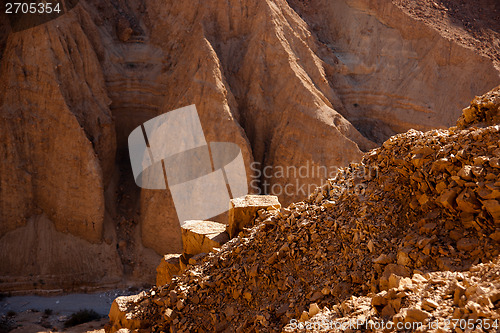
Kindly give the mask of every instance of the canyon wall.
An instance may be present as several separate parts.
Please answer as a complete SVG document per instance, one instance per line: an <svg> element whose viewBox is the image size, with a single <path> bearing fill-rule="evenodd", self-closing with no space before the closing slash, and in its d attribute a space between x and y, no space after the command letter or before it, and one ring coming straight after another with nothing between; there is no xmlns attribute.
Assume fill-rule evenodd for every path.
<svg viewBox="0 0 500 333"><path fill-rule="evenodd" d="M11 281L13 276L27 283L24 288L36 287L38 280L47 280L47 284L54 288L51 279L64 280L63 271L82 272L74 250L68 249L77 247L82 256L90 256L103 240L105 209L104 189L114 167L115 144L115 132L103 75L93 43L99 42L97 31L90 17L83 11L73 11L57 20L25 31L10 34L7 40L0 68L0 129L2 162L0 169L0 245L3 249L0 269L2 281ZM82 279L89 282L109 271L118 271L118 265L102 265L108 261L115 263L116 252L105 246L101 246L99 252L104 252L96 262L88 262L91 267ZM72 234L80 240L79 245L65 245L56 234ZM38 234L41 228L47 235ZM14 244L21 249L10 249ZM41 219L45 222L28 222Z"/></svg>
<svg viewBox="0 0 500 333"><path fill-rule="evenodd" d="M155 0L150 2L81 0L74 9L54 20L25 31L12 33L4 24L0 36L0 140L0 249L15 247L16 251L2 251L0 270L0 290L71 288L118 283L122 281L151 282L159 255L181 251L179 224L170 191L142 190L135 185L129 163L127 138L132 130L151 118L183 106L196 104L207 142L235 142L242 150L251 192L266 191L279 196L283 205L306 196L313 185L320 185L334 168L359 160L362 154L394 134L411 128L424 129L450 126L459 117L457 112L473 98L500 83L499 74L492 60L441 36L434 30L407 15L388 0L305 1L289 0L192 1L188 3ZM306 175L275 173L281 168L308 166ZM311 172L327 166L328 173ZM23 254L23 243L30 255ZM215 219L225 221L224 214Z"/></svg>
<svg viewBox="0 0 500 333"><path fill-rule="evenodd" d="M357 0L335 1L322 0L302 1L290 0L292 6L303 15L318 38L335 56L338 62L331 80L342 101L344 110L342 114L366 136L380 144L390 136L411 129L428 130L432 128L453 126L460 114L460 110L475 96L486 92L498 83L498 72L492 60L481 55L477 50L464 47L458 41L443 38L439 32L409 16L389 1L379 0Z"/></svg>

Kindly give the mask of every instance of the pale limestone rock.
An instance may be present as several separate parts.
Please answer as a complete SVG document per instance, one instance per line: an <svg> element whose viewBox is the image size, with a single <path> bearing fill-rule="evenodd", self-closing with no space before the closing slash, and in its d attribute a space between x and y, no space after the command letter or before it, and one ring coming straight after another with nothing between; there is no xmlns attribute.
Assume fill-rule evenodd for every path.
<svg viewBox="0 0 500 333"><path fill-rule="evenodd" d="M226 225L217 222L196 220L192 220L190 221L186 221L182 226L182 240L184 253L195 255L201 253L208 253L214 248L219 248L230 239L226 231Z"/></svg>
<svg viewBox="0 0 500 333"><path fill-rule="evenodd" d="M230 200L230 204L228 233L231 238L235 237L242 228L247 226L251 226L254 220L257 216L257 212L262 209L280 209L281 205L277 196L269 196L247 195L247 196Z"/></svg>

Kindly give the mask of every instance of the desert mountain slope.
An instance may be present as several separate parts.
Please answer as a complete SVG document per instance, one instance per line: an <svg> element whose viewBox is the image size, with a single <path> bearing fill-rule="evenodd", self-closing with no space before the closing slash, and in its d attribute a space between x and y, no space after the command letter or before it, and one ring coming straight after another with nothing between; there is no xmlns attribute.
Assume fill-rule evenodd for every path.
<svg viewBox="0 0 500 333"><path fill-rule="evenodd" d="M0 265L1 281L27 281L22 284L6 284L2 290L41 288L37 281L42 279L47 285L69 288L87 284L98 285L107 271L105 263L114 262L113 276L151 283L159 254L180 251L180 226L169 191L142 190L134 184L128 158L127 137L132 130L151 118L183 106L196 104L207 142L235 142L242 150L249 182L260 183L252 192L292 185L293 191L276 193L284 204L306 197L309 191L300 188L313 189L331 175L314 173L301 177L271 175L256 178L249 165L257 161L258 171L266 168L313 166L340 167L361 159L363 152L375 147L393 134L413 128L424 130L451 126L459 114L460 106L499 83L499 74L491 59L442 36L424 23L408 16L389 0L369 1L286 1L282 0L200 1L191 2L120 0L109 1L81 0L72 10L56 19L24 31L12 32L2 19L0 42L0 135L3 143L0 147L0 247L8 247L12 239L29 239L41 225L52 224L49 239L57 239L61 232L85 240L77 246L82 253L91 255L96 244L103 251L88 269L97 273L78 283L60 277L49 259L50 251L34 245L33 250L40 260L36 266L5 253ZM71 251L61 251L61 262L81 271Z"/></svg>
<svg viewBox="0 0 500 333"><path fill-rule="evenodd" d="M448 36L444 37L426 21L408 15L390 1L374 1L362 0L332 1L324 0L298 1L290 0L291 4L304 18L319 41L331 51L338 60L340 71L334 71L331 81L342 102L342 114L364 134L371 139L381 143L391 135L413 128L419 130L427 130L441 126L448 127L453 125L460 114L459 110L474 97L462 92L476 89L477 81L469 81L464 78L480 72L490 86L478 95L489 90L497 84L495 74L491 77L487 73L492 70L491 60L481 56L481 52L474 51L472 57L470 48L463 47L463 43ZM448 21L443 21L442 26L453 25ZM458 89L455 82L461 82Z"/></svg>
<svg viewBox="0 0 500 333"><path fill-rule="evenodd" d="M395 0L393 2L406 13L417 20L421 21L437 30L440 34L447 38L452 39L469 48L476 49L482 54L494 60L497 68L500 66L500 3L495 0L464 1L442 0L435 1L431 0L414 1L408 0Z"/></svg>
<svg viewBox="0 0 500 333"><path fill-rule="evenodd" d="M121 327L132 329L145 328L153 332L168 331L170 326L175 331L198 332L213 331L270 332L279 331L293 319L307 321L321 309L323 318L353 320L361 318L397 322L429 320L433 311L436 319L479 319L492 321L500 319L498 269L500 230L500 125L490 122L480 127L453 128L426 132L412 130L392 137L380 147L365 154L361 163L353 163L304 201L295 203L275 214L264 218L260 223L224 245L221 250L208 255L201 264L194 265L170 283L141 294L122 307L126 313L126 320L112 322L110 327L113 332ZM480 108L487 119L498 119L500 87L481 99L475 99L472 108Z"/></svg>

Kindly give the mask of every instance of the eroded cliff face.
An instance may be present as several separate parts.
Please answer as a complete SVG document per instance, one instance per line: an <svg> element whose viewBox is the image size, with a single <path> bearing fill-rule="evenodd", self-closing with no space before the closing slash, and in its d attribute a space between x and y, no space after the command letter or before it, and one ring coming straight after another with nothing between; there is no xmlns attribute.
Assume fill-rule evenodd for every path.
<svg viewBox="0 0 500 333"><path fill-rule="evenodd" d="M69 233L56 230L53 222L43 215L30 217L26 224L6 234L0 241L0 274L2 282L1 291L10 292L45 290L56 292L70 289L90 291L94 288L108 287L112 288L121 283L123 274L123 266L116 250L116 245L111 242L106 242L91 244L80 236L76 236ZM113 231L112 223L106 223L105 234L110 235Z"/></svg>
<svg viewBox="0 0 500 333"><path fill-rule="evenodd" d="M53 260L67 265L64 270L80 271L73 251L64 251L65 246L59 242L51 243L63 249L46 249L57 233L71 234L81 239L78 248L83 256L91 255L94 244L102 243L105 214L104 189L113 171L116 145L115 132L103 75L94 43L99 43L99 37L94 23L84 10L75 10L50 23L26 31L10 34L3 54L0 72L0 106L1 110L0 127L2 162L0 166L0 236L0 246L6 249L13 242L25 249L30 258L20 255L21 251L2 250L1 274L8 280L14 275L24 281L31 280L27 276L32 275L31 282L36 283L46 275L60 279L59 274L63 269L52 264ZM55 229L46 230L50 237L32 237L36 232L32 223L27 225L28 220L46 218L45 226L53 225ZM116 271L117 267L106 267L100 259L95 261L88 270L98 276L111 269ZM101 256L107 261L116 256L116 252L112 250ZM28 263L37 256L40 260L34 266Z"/></svg>
<svg viewBox="0 0 500 333"><path fill-rule="evenodd" d="M58 29L55 24L39 26L26 33L13 34L8 40L1 67L2 88L1 93L2 117L0 122L4 157L2 165L2 220L1 228L2 234L24 224L23 220L39 209L49 216L59 230L70 232L91 242L100 242L104 212L104 199L103 192L105 171L108 179L113 164L115 145L114 128L108 106L110 102L106 93L102 72L96 70L99 66L97 57L80 23L75 20L76 13L71 13L60 19L63 29Z"/></svg>
<svg viewBox="0 0 500 333"><path fill-rule="evenodd" d="M331 102L324 94L335 100L335 94L324 75L321 61L315 53L316 46L305 24L296 13L284 3L242 1L238 3L210 2L199 1L192 5L199 9L193 12L180 3L152 3L148 10L152 40L163 49L169 61L164 80L168 88L164 93L163 112L191 103L197 104L207 141L229 141L238 143L243 150L247 165L253 161L258 162L260 167L314 164L319 165L343 165L362 156L357 141L365 149L375 145L362 136L338 113L331 108ZM174 250L172 239L178 244L180 238L169 230L178 228L174 209L165 209L167 203L171 202L168 194L155 191L142 191L141 199L143 239L160 253ZM285 184L289 179L267 179L270 188L274 183ZM301 183L319 182L323 177L300 179ZM320 138L329 139L334 144L317 144ZM160 237L152 231L158 229L166 231ZM162 31L168 31L168 38L160 38ZM280 199L287 201L293 199L282 194ZM344 124L338 127L334 124Z"/></svg>
<svg viewBox="0 0 500 333"><path fill-rule="evenodd" d="M391 135L411 128L424 129L449 126L458 118L458 110L476 95L488 90L500 81L492 61L443 37L423 23L410 18L388 0L368 1L279 0L226 2L220 1L165 2L115 1L108 3L81 0L70 12L52 21L28 30L1 35L0 100L0 127L2 163L0 167L0 247L7 248L15 240L30 239L33 256L42 255L36 266L29 264L28 258L5 254L0 266L3 281L26 281L20 284L2 284L2 289L30 289L43 273L47 282L67 288L79 285L99 285L107 275L115 282L123 275L136 281L152 281L158 255L181 250L180 227L169 191L140 190L134 183L128 160L127 137L132 130L153 117L190 104L196 104L207 142L235 142L242 150L249 182L256 177L267 191L278 195L284 204L308 195L300 191L301 185L320 184L331 174L309 172L316 167L345 166ZM67 251L56 251L57 265L45 256L52 252L43 249L45 242L61 234L80 239ZM309 165L309 171L304 177L272 173L267 177L253 172L250 166L254 161L259 169ZM75 253L96 257L84 268L89 272L83 280L70 277L63 281L64 273L54 267L64 265L69 270L81 271L83 266L75 260ZM30 237L39 228L50 228L50 237ZM272 191L290 183L286 194ZM70 245L61 241L53 245L65 248Z"/></svg>
<svg viewBox="0 0 500 333"><path fill-rule="evenodd" d="M357 0L335 1L322 0L302 1L290 0L291 5L303 15L320 41L337 57L338 63L330 81L340 97L344 110L342 114L366 136L379 143L390 136L410 129L427 130L432 128L452 126L460 115L460 110L476 95L482 94L498 83L498 73L491 59L481 56L477 50L465 47L452 39L445 39L439 32L407 15L390 1L378 0Z"/></svg>

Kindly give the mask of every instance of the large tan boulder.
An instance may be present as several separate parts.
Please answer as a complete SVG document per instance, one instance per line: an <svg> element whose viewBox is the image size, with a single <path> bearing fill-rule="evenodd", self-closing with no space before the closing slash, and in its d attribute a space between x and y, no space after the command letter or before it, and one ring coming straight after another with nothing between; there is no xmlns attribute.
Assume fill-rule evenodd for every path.
<svg viewBox="0 0 500 333"><path fill-rule="evenodd" d="M277 196L248 195L244 197L232 199L230 203L228 233L231 238L235 237L242 229L244 227L252 225L257 216L257 212L262 209L270 210L273 209L280 209L281 205Z"/></svg>
<svg viewBox="0 0 500 333"><path fill-rule="evenodd" d="M182 225L182 240L184 253L194 255L201 253L207 253L216 247L220 247L230 239L226 231L226 225L218 222L195 220L187 221Z"/></svg>
<svg viewBox="0 0 500 333"><path fill-rule="evenodd" d="M142 297L139 295L133 295L131 296L122 296L115 299L112 304L109 312L110 326L105 330L108 332L116 332L121 329L124 328L131 330L140 329L141 327L141 322L135 315L132 309L135 302L136 302Z"/></svg>
<svg viewBox="0 0 500 333"><path fill-rule="evenodd" d="M156 269L157 274L156 277L156 285L161 286L169 283L174 275L178 275L180 272L180 267L179 258L182 254L167 254L162 258L160 263Z"/></svg>

